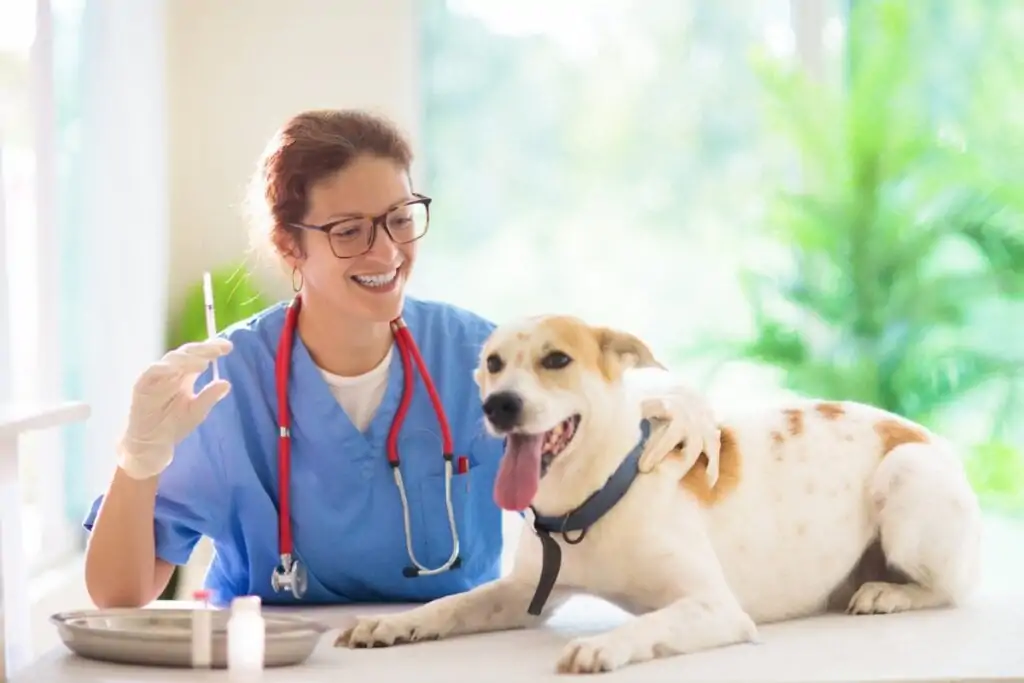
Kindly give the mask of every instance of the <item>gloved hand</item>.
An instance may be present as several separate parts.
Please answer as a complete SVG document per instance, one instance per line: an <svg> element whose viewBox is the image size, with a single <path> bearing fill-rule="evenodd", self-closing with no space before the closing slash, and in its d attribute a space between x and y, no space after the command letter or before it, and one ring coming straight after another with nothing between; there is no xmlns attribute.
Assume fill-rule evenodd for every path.
<svg viewBox="0 0 1024 683"><path fill-rule="evenodd" d="M651 471L682 442L684 470L688 471L695 464L702 453L706 455L708 462L705 474L707 485L712 488L717 481L719 473L720 431L710 403L697 391L683 384L668 373L660 372L648 376L648 380L643 386L642 415L652 421L652 431L638 464L638 469L645 473Z"/></svg>
<svg viewBox="0 0 1024 683"><path fill-rule="evenodd" d="M196 379L211 362L231 351L233 345L226 339L217 338L202 342L187 343L167 353L163 358L146 369L139 377L134 386L127 428L118 449L118 466L130 477L140 480L153 477L161 473L172 461L175 446L204 420L214 405L228 394L231 385L225 380L212 381L197 394L193 390Z"/></svg>

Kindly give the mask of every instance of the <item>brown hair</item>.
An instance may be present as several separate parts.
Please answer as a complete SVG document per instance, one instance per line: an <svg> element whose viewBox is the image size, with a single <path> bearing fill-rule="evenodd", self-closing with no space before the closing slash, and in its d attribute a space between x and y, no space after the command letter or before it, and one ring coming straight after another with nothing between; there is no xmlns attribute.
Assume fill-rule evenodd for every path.
<svg viewBox="0 0 1024 683"><path fill-rule="evenodd" d="M308 191L311 185L343 169L358 156L371 155L391 159L409 173L413 157L411 145L398 127L386 118L366 111L356 110L315 110L301 113L292 118L271 138L258 163L257 169L251 180L247 202L247 212L252 222L253 238L268 242L280 254L284 253L291 237L296 245L301 244L299 230L289 224L302 221L308 209Z"/></svg>

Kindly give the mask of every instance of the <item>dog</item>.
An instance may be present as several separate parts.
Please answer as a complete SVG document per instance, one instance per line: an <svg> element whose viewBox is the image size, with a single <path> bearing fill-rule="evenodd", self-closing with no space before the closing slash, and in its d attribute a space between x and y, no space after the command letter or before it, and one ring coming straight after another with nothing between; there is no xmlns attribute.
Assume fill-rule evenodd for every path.
<svg viewBox="0 0 1024 683"><path fill-rule="evenodd" d="M661 365L641 339L622 331L592 326L577 318L552 315L499 326L485 344L475 376L480 389L488 431L508 441L495 486L495 498L504 509L527 510L527 519L510 574L464 593L445 597L401 613L361 618L338 638L338 646L376 646L531 626L543 622L574 593L596 594L635 615L609 632L570 641L556 665L558 672L588 673L610 671L629 664L759 640L757 625L807 617L838 608L857 615L957 606L978 582L981 526L978 501L950 444L917 423L861 403L802 399L721 419L718 457L687 457L685 443L655 463L633 463L646 433L636 377ZM603 495L606 504L572 534L556 527Z"/></svg>

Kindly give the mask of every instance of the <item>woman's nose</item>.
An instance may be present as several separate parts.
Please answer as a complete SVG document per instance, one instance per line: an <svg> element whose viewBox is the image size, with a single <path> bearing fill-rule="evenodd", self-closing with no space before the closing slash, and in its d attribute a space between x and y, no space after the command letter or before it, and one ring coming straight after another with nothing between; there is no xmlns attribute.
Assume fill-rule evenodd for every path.
<svg viewBox="0 0 1024 683"><path fill-rule="evenodd" d="M368 254L384 261L390 262L394 260L398 252L398 248L386 230L378 224L371 247Z"/></svg>

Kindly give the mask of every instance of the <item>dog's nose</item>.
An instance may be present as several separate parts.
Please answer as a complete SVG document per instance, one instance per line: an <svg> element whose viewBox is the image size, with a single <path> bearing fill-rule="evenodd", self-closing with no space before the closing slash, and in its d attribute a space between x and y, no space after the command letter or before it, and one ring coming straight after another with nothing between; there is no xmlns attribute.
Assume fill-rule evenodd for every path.
<svg viewBox="0 0 1024 683"><path fill-rule="evenodd" d="M516 426L521 418L523 410L523 400L517 393L505 391L493 394L487 398L483 405L484 412L488 419L498 430L509 430Z"/></svg>

